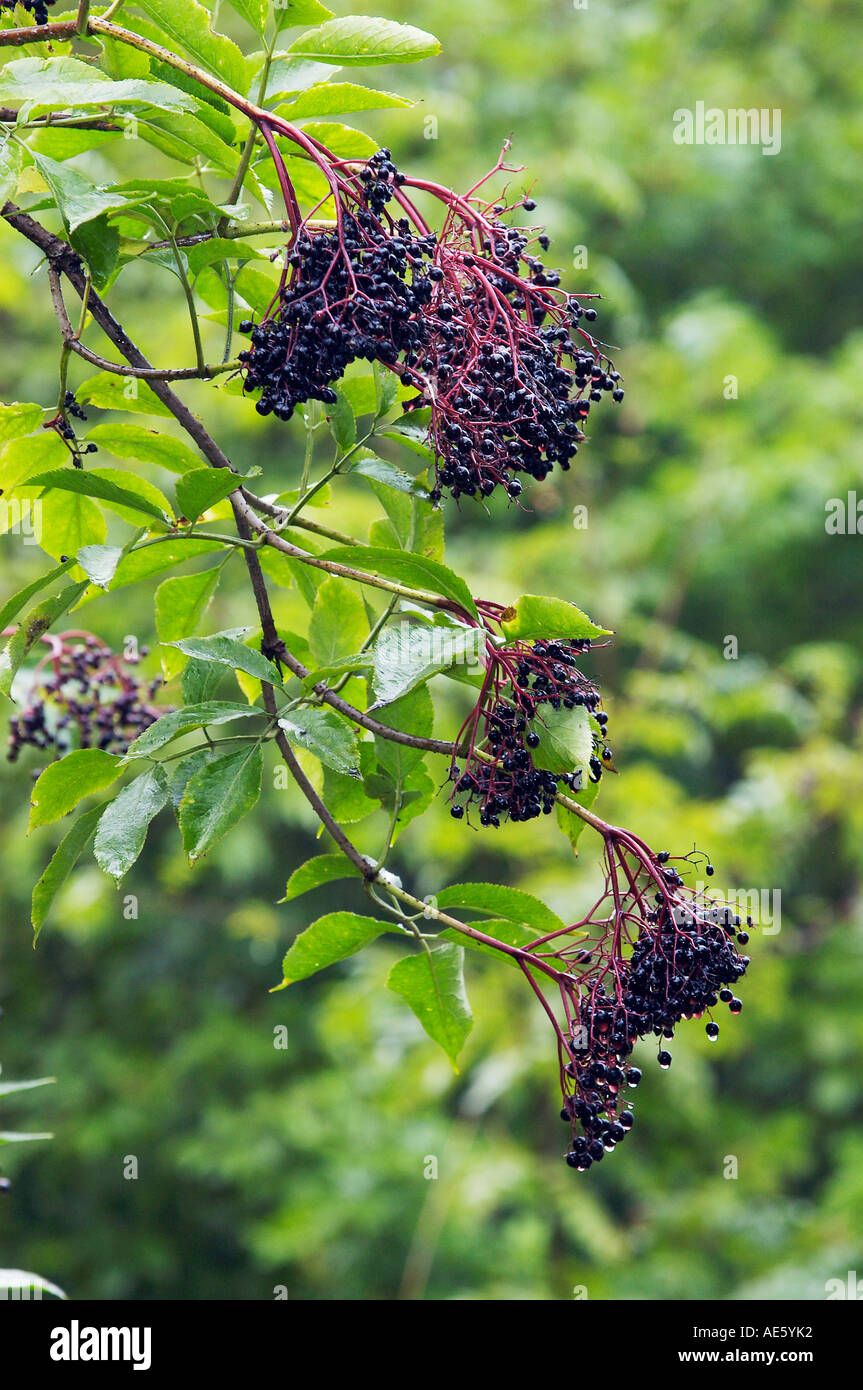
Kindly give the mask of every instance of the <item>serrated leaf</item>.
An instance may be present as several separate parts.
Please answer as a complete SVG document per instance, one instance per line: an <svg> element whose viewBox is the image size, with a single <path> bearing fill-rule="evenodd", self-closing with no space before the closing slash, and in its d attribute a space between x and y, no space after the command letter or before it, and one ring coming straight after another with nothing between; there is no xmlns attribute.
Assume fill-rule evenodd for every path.
<svg viewBox="0 0 863 1390"><path fill-rule="evenodd" d="M218 566L191 575L173 576L162 582L155 593L155 614L156 630L160 643L166 644L184 635L193 636L204 617L219 581L222 567ZM183 653L167 648L162 653L162 668L166 679L170 680L182 670L187 660Z"/></svg>
<svg viewBox="0 0 863 1390"><path fill-rule="evenodd" d="M279 53L274 56L269 70L264 104L271 105L285 96L293 97L313 86L323 83L342 69L339 64L323 65L298 57L291 57L283 53ZM258 90L257 74L252 89L256 98Z"/></svg>
<svg viewBox="0 0 863 1390"><path fill-rule="evenodd" d="M143 104L168 111L186 111L195 109L194 99L168 83L138 78L122 78L118 80L105 76L88 64L71 57L52 58L28 57L8 63L0 74L0 101L28 102L34 110L74 108Z"/></svg>
<svg viewBox="0 0 863 1390"><path fill-rule="evenodd" d="M441 909L469 909L535 928L534 937L566 928L559 916L542 901L526 891L502 885L486 883L453 884L435 895L435 905Z"/></svg>
<svg viewBox="0 0 863 1390"><path fill-rule="evenodd" d="M109 223L107 215L103 213L86 221L70 234L70 243L87 264L94 284L98 289L105 289L119 264L120 236L116 227Z"/></svg>
<svg viewBox="0 0 863 1390"><path fill-rule="evenodd" d="M341 546L323 552L323 558L396 581L412 589L427 590L448 599L470 616L478 618L476 606L466 582L446 566L429 558L393 549L361 546Z"/></svg>
<svg viewBox="0 0 863 1390"><path fill-rule="evenodd" d="M115 504L135 513L140 513L165 523L169 516L170 509L164 510L145 496L128 488L123 487L94 471L70 468L54 470L38 475L27 480L28 486L39 486L49 489L57 489Z"/></svg>
<svg viewBox="0 0 863 1390"><path fill-rule="evenodd" d="M245 85L245 61L241 50L227 37L214 33L210 26L210 16L207 10L195 0L185 0L179 5L176 0L136 0L137 7L141 9L198 64L219 77L235 91L242 92Z"/></svg>
<svg viewBox="0 0 863 1390"><path fill-rule="evenodd" d="M155 574L197 557L224 549L218 542L191 537L175 543L170 541L128 553L120 560L114 577L109 584L109 590L113 591L148 578Z"/></svg>
<svg viewBox="0 0 863 1390"><path fill-rule="evenodd" d="M270 5L270 0L227 0L233 8L262 38L265 34Z"/></svg>
<svg viewBox="0 0 863 1390"><path fill-rule="evenodd" d="M168 643L187 655L243 671L261 681L278 686L282 685L282 679L276 667L260 653L249 648L232 636L225 634L216 634L209 637L191 637Z"/></svg>
<svg viewBox="0 0 863 1390"><path fill-rule="evenodd" d="M558 802L556 806L556 814L559 827L567 835L573 848L577 853L577 845L581 835L585 828L587 823L576 814ZM587 809L591 807L599 792L601 782L589 780L580 792L565 791L568 799Z"/></svg>
<svg viewBox="0 0 863 1390"><path fill-rule="evenodd" d="M129 746L124 757L131 759L148 756L174 739L198 728L222 724L233 720L263 714L260 709L236 703L215 701L205 701L199 704L188 705L179 710L171 711L162 716L147 728Z"/></svg>
<svg viewBox="0 0 863 1390"><path fill-rule="evenodd" d="M541 934L534 928L506 919L484 919L474 926L486 935L506 945L518 947L524 949ZM484 954L521 972L521 968L517 959L501 951L495 946L476 940L453 928L449 928L439 933L439 939L461 945L466 949ZM542 972L528 966L537 979L542 979Z"/></svg>
<svg viewBox="0 0 863 1390"><path fill-rule="evenodd" d="M106 545L91 545L82 547L79 551L76 558L92 583L106 590L114 576L123 552L123 547Z"/></svg>
<svg viewBox="0 0 863 1390"><path fill-rule="evenodd" d="M138 119L138 136L170 157L191 165L198 165L203 158L225 174L234 175L239 163L239 153L198 116L186 113L160 115L154 113Z"/></svg>
<svg viewBox="0 0 863 1390"><path fill-rule="evenodd" d="M60 564L45 574L36 579L12 596L0 609L0 631L7 626L36 593L49 586L73 566L74 562L71 558L65 562Z"/></svg>
<svg viewBox="0 0 863 1390"><path fill-rule="evenodd" d="M369 631L369 624L363 602L345 581L333 576L326 579L317 590L308 633L309 646L315 661L319 667L328 667L358 652Z"/></svg>
<svg viewBox="0 0 863 1390"><path fill-rule="evenodd" d="M98 506L87 496L68 490L51 487L39 500L38 524L36 534L39 545L48 554L59 561L63 556L77 554L83 546L104 544L107 532L105 518Z"/></svg>
<svg viewBox="0 0 863 1390"><path fill-rule="evenodd" d="M349 725L332 710L314 709L299 709L280 719L279 724L286 734L290 743L311 753L327 766L340 773L359 776L357 741L353 728Z"/></svg>
<svg viewBox="0 0 863 1390"><path fill-rule="evenodd" d="M14 677L32 647L50 628L55 620L69 609L83 593L87 587L87 581L68 585L56 595L43 601L30 610L0 653L0 693L9 696Z"/></svg>
<svg viewBox="0 0 863 1390"><path fill-rule="evenodd" d="M569 710L564 707L556 710L546 703L540 706L535 717L530 724L530 730L540 738L539 745L531 750L531 759L535 767L555 773L573 772L580 768L586 769L593 751L593 736L588 712L582 705Z"/></svg>
<svg viewBox="0 0 863 1390"><path fill-rule="evenodd" d="M430 624L402 622L383 629L374 648L374 674L375 708L394 701L434 675L456 665L479 667L484 648L483 634L479 629L434 626Z"/></svg>
<svg viewBox="0 0 863 1390"><path fill-rule="evenodd" d="M95 858L102 870L119 881L136 861L143 848L150 823L166 804L169 796L167 776L163 767L155 766L138 777L123 789L103 811L95 832L94 845Z"/></svg>
<svg viewBox="0 0 863 1390"><path fill-rule="evenodd" d="M380 722L390 728L416 736L426 738L431 736L433 729L434 711L431 697L426 686L419 686L378 712L377 717ZM374 744L377 761L397 786L403 786L411 772L422 759L422 751L402 743L398 743L376 735Z"/></svg>
<svg viewBox="0 0 863 1390"><path fill-rule="evenodd" d="M503 631L508 640L566 639L575 640L610 635L609 630L598 627L575 605L559 598L533 595L521 595L513 606L505 611L502 620Z"/></svg>
<svg viewBox="0 0 863 1390"><path fill-rule="evenodd" d="M412 100L387 91L375 90L353 83L317 83L302 93L297 92L295 99L280 107L280 114L291 120L313 116L332 116L374 109L411 107L416 104Z"/></svg>
<svg viewBox="0 0 863 1390"><path fill-rule="evenodd" d="M463 975L464 949L460 946L447 943L433 949L405 957L392 966L387 979L387 987L404 998L430 1037L441 1046L457 1071L457 1057L473 1025L473 1019L465 989Z"/></svg>
<svg viewBox="0 0 863 1390"><path fill-rule="evenodd" d="M259 799L263 769L263 752L259 743L251 747L213 759L190 779L179 809L179 821L184 847L190 861L195 861L208 851L252 809Z"/></svg>
<svg viewBox="0 0 863 1390"><path fill-rule="evenodd" d="M78 817L60 842L47 866L33 889L31 908L31 922L37 938L55 897L93 837L96 827L104 809L101 805L92 808Z"/></svg>
<svg viewBox="0 0 863 1390"><path fill-rule="evenodd" d="M327 407L325 415L333 437L341 450L346 451L352 447L357 437L356 422L352 406L344 392L337 389L337 400L335 404Z"/></svg>
<svg viewBox="0 0 863 1390"><path fill-rule="evenodd" d="M188 706L199 703L205 703L210 701L224 678L224 668L216 664L192 658L184 668L181 680L181 688L184 704Z"/></svg>
<svg viewBox="0 0 863 1390"><path fill-rule="evenodd" d="M39 427L45 412L40 405L33 403L12 402L0 405L0 449L12 440L31 434Z"/></svg>
<svg viewBox="0 0 863 1390"><path fill-rule="evenodd" d="M287 883L285 894L281 902L288 902L318 887L328 883L349 877L359 877L359 871L344 854L330 854L318 856L308 861L293 872Z"/></svg>
<svg viewBox="0 0 863 1390"><path fill-rule="evenodd" d="M7 138L0 149L0 206L16 194L21 170L23 152L19 143Z"/></svg>
<svg viewBox="0 0 863 1390"><path fill-rule="evenodd" d="M396 929L394 924L347 912L333 912L317 920L298 936L284 958L282 988L317 972L356 953L371 941L388 931Z"/></svg>
<svg viewBox="0 0 863 1390"><path fill-rule="evenodd" d="M241 485L241 478L227 469L218 469L205 467L185 474L181 477L176 486L177 503L180 515L190 521L194 521L218 502L222 500Z"/></svg>
<svg viewBox="0 0 863 1390"><path fill-rule="evenodd" d="M149 464L154 464L174 473L181 474L201 469L203 460L184 443L170 436L136 425L117 422L105 422L94 426L86 436L87 442L93 442L119 459L128 459Z"/></svg>
<svg viewBox="0 0 863 1390"><path fill-rule="evenodd" d="M418 61L440 53L440 42L425 31L388 20L362 17L348 17L329 21L303 35L292 44L289 51L308 58L328 62L336 60L343 65L355 65L362 66L385 63Z"/></svg>
<svg viewBox="0 0 863 1390"><path fill-rule="evenodd" d="M101 372L89 378L78 387L75 394L79 403L92 405L98 408L156 415L171 418L171 412L162 403L145 381L133 377L124 378L111 373ZM89 438L94 434L91 430Z"/></svg>
<svg viewBox="0 0 863 1390"><path fill-rule="evenodd" d="M72 751L46 767L36 781L31 794L31 807L28 831L60 819L79 804L84 798L112 784L122 771L121 758L99 749L92 748Z"/></svg>
<svg viewBox="0 0 863 1390"><path fill-rule="evenodd" d="M332 18L333 12L316 0L273 0L275 15L275 22L277 33L285 28L307 23L316 24Z"/></svg>
<svg viewBox="0 0 863 1390"><path fill-rule="evenodd" d="M36 166L49 188L69 232L73 232L84 223L106 212L126 206L127 200L116 192L97 185L72 165L56 161L33 149L31 154Z"/></svg>
<svg viewBox="0 0 863 1390"><path fill-rule="evenodd" d="M429 493L427 488L420 483L416 479L393 464L375 457L368 457L358 460L350 469L350 475L359 474L400 492L423 499L428 499Z"/></svg>

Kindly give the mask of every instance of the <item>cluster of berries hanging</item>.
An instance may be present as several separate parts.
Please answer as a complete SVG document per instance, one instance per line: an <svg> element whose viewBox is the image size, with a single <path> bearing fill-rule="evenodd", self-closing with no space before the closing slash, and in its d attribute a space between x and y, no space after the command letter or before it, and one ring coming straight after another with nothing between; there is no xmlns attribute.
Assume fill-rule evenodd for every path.
<svg viewBox="0 0 863 1390"><path fill-rule="evenodd" d="M10 720L8 760L16 761L23 746L29 745L40 750L53 749L58 757L76 748L95 748L123 755L131 742L167 710L150 703L161 683L158 679L140 684L129 671L147 651L119 656L90 633L70 632L46 637L50 650L37 666L26 701L21 711Z"/></svg>
<svg viewBox="0 0 863 1390"><path fill-rule="evenodd" d="M431 405L430 437L438 459L437 496L444 486L454 496L488 496L501 485L513 499L523 491L518 472L542 482L556 463L567 471L584 437L583 426L593 402L609 391L618 402L623 398L619 374L581 323L596 320L596 310L559 291L560 272L547 270L529 248L533 239L521 228L506 226L500 218L505 209L498 203L475 225L454 223L441 239L433 272L438 283L426 316L425 350L415 369L424 378L423 399ZM536 205L528 198L520 205L530 211ZM549 243L543 234L537 239L544 250Z"/></svg>
<svg viewBox="0 0 863 1390"><path fill-rule="evenodd" d="M665 1045L681 1021L708 1015L706 1035L714 1041L720 1032L711 1012L722 1002L735 1015L743 1006L732 990L750 963L739 950L750 938L733 909L688 888L675 867L667 867L668 854L653 855L638 838L623 831L611 831L606 846L606 889L587 917L567 930L568 944L548 952L551 936L536 944L538 955L566 971L560 985L567 1025L558 1034L563 1102L561 1117L571 1126L572 1140L565 1161L582 1172L614 1149L632 1127L635 1114L625 1098L627 1089L637 1087L643 1073L628 1062L636 1041L652 1035L659 1040L658 1064L666 1070L673 1060Z"/></svg>
<svg viewBox="0 0 863 1390"><path fill-rule="evenodd" d="M502 816L514 821L526 821L552 812L557 791L563 788L577 793L582 787L582 770L555 772L542 768L543 735L547 728L543 710L582 709L595 720L594 742L606 760L612 755L604 741L609 716L602 710L599 690L578 670L578 657L591 648L589 638L566 641L517 642L510 647L491 650L488 671L477 706L462 727L456 745L467 735L468 743L464 770L455 760L451 767L451 816L461 820L473 805L479 808L480 825L499 827ZM602 775L602 761L593 753L588 764L594 782Z"/></svg>
<svg viewBox="0 0 863 1390"><path fill-rule="evenodd" d="M48 11L56 2L56 0L0 0L0 10L6 9L12 11L18 2L26 10L32 14L36 25L42 25L48 23L49 16Z"/></svg>
<svg viewBox="0 0 863 1390"><path fill-rule="evenodd" d="M262 389L256 410L287 421L298 403L311 399L331 405L338 399L332 385L354 359L374 360L391 369L415 352L423 330L418 312L431 296L432 284L425 266L434 251L435 238L413 236L406 218L385 228L379 216L392 197L397 172L385 149L371 157L360 176L361 200L353 211L344 211L333 233L300 231L288 258L289 269L269 314L257 327L245 320L240 329L251 334L251 348L239 354L246 367L245 390Z"/></svg>
<svg viewBox="0 0 863 1390"><path fill-rule="evenodd" d="M312 232L309 219L295 224L279 292L262 322L240 324L251 336L251 348L241 353L247 391L261 390L257 410L288 420L299 402L313 398L331 406L337 400L333 385L356 358L379 362L419 391L406 408L430 407L429 442L436 460L435 502L446 488L452 496L488 497L500 485L515 499L523 489L518 473L542 481L556 464L567 470L581 443L590 406L608 392L619 402L624 393L612 361L584 326L597 318L596 310L560 289L560 272L547 270L535 252L549 247L546 235L507 225L503 219L518 208L532 211L536 203L525 197L511 207L478 199L475 188L465 197L398 172L387 148L353 171L351 161L337 161L321 145L310 151L326 174L337 206L335 230ZM435 234L407 196L412 186L431 194L446 207L441 233ZM271 133L265 132L291 212L291 183ZM395 218L388 207L394 200L405 215Z"/></svg>

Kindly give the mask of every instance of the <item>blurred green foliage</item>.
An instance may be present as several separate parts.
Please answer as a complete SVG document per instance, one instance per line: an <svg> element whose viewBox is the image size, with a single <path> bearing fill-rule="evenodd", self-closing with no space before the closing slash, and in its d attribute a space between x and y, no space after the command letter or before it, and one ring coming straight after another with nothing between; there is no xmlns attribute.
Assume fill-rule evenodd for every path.
<svg viewBox="0 0 863 1390"><path fill-rule="evenodd" d="M463 188L475 182L509 135L554 240L548 262L570 266L575 248L587 248L587 269L567 270L567 284L607 296L601 322L628 382L624 406L600 412L575 470L530 491L528 509L448 507L448 555L482 594L505 602L522 590L567 595L618 634L594 663L610 709L617 776L604 779L602 811L664 849L708 849L721 887L782 892L781 931L754 935L742 1012L710 1047L699 1024L680 1027L670 1073L659 1072L646 1045L636 1128L617 1156L583 1176L564 1167L551 1031L515 972L473 956L467 982L477 1020L457 1076L384 981L394 951L381 943L324 975L269 996L291 935L330 906L364 911L362 893L350 882L278 908L287 873L320 845L304 805L272 784L257 815L191 873L166 823L118 895L90 861L70 880L34 953L28 923L29 889L57 837L25 834L30 765L7 773L3 805L0 1053L8 1076L50 1072L60 1084L16 1106L15 1119L56 1132L54 1143L3 1151L14 1185L0 1212L4 1262L41 1270L75 1297L268 1299L281 1284L297 1299L559 1299L584 1286L590 1299L824 1298L826 1280L863 1267L861 796L860 728L863 542L825 533L825 502L856 486L861 475L858 192L863 170L863 71L848 58L863 36L860 9L840 0L692 0L529 4L524 0L378 0L375 11L435 31L444 54L416 68L361 75L421 99L412 111L373 113L364 123L406 167ZM451 882L500 878L536 892L571 921L586 903L598 869L588 834L577 861L548 822L474 835L437 805L400 840L393 865L420 895ZM47 293L32 250L4 228L0 294L4 399L52 400L57 356ZM273 487L297 484L301 430L262 421L242 402L202 385L185 392L239 464L265 463ZM782 152L673 144L672 113L696 103L782 109ZM115 294L115 310L155 360L173 360L189 332L172 277L128 272ZM153 640L143 592L96 603L88 620L104 638ZM3 538L3 594L35 573L36 552ZM213 630L248 621L239 573L210 613ZM374 518L364 493L346 482L336 512L356 531ZM131 177L165 174L168 164L131 142L120 152ZM296 594L278 590L279 616L290 628ZM437 718L439 733L457 710L449 687ZM359 841L373 852L385 830L372 822ZM124 894L137 895L139 917L124 917ZM127 1156L138 1157L138 1180L123 1178ZM105 151L87 155L96 177Z"/></svg>

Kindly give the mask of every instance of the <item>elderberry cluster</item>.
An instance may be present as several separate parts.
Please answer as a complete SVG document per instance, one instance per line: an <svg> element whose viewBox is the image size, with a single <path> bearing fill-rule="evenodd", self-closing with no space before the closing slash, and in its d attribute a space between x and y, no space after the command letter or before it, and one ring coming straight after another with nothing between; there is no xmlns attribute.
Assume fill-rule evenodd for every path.
<svg viewBox="0 0 863 1390"><path fill-rule="evenodd" d="M240 325L242 331L251 332L251 348L239 354L246 367L244 390L262 389L257 411L287 421L298 403L312 398L330 406L338 399L332 386L354 359L367 359L393 368L404 354L406 362L414 361L423 330L418 313L431 297L432 287L424 261L434 253L435 238L414 236L405 218L385 230L378 218L400 178L386 148L373 155L359 175L362 195L355 212L341 211L341 227L329 233L300 233L289 256L290 280L281 291L275 312L255 327L249 320Z"/></svg>
<svg viewBox="0 0 863 1390"><path fill-rule="evenodd" d="M727 909L715 906L692 908L666 905L662 895L657 895L663 906L647 915L629 960L617 962L615 996L609 995L602 985L594 989L581 1011L578 1027L573 1028L571 1045L572 1060L564 1070L575 1082L574 1094L567 1096L560 1116L573 1126L573 1141L565 1161L583 1172L624 1138L633 1123L632 1111L621 1109L623 1088L638 1086L642 1072L626 1063L635 1041L651 1033L661 1039L671 1039L680 1020L702 1015L722 1001L738 1014L743 1005L730 988L746 971L750 958L738 954L733 938L745 945L749 934L737 931L741 921ZM671 1054L664 1048L658 1051L659 1066L666 1070L671 1064ZM711 1020L706 1026L707 1037L715 1041L720 1027ZM681 882L673 869L666 874L671 885ZM583 1133L574 1133L577 1122Z"/></svg>
<svg viewBox="0 0 863 1390"><path fill-rule="evenodd" d="M121 659L96 638L88 634L80 641L64 645L40 672L21 713L11 718L7 758L14 763L25 745L42 750L53 748L59 756L75 748L96 748L123 755L131 742L167 710L148 703L162 683L157 679L147 683L139 683L123 668L136 664L140 657L129 655Z"/></svg>
<svg viewBox="0 0 863 1390"><path fill-rule="evenodd" d="M537 643L497 653L497 660L513 658L508 667L513 679L506 697L496 699L482 711L483 738L474 745L463 773L455 764L451 769L452 791L451 815L460 820L471 805L478 805L480 825L500 827L502 816L519 823L552 812L556 793L562 787L576 793L582 788L582 770L558 773L535 767L533 755L542 743L543 707L573 709L581 705L594 717L604 736L609 716L598 708L601 695L576 667L577 656L590 648L590 639ZM590 776L595 782L601 774L602 762L594 755L590 760ZM602 741L603 756L611 757L610 751Z"/></svg>
<svg viewBox="0 0 863 1390"><path fill-rule="evenodd" d="M527 252L528 234L493 217L479 256L459 245L445 248L431 274L438 284L426 316L430 325L425 349L417 368L435 382L431 434L439 458L436 497L445 486L455 498L461 495L487 497L501 484L513 500L522 493L519 471L541 482L557 463L567 471L584 437L583 426L592 405L608 391L618 403L624 397L619 374L579 323L596 320L596 309L582 307L573 295L560 302L546 292L560 285L560 272L546 270L542 261ZM538 240L545 250L549 240L543 234ZM529 198L522 205L529 210L536 206Z"/></svg>
<svg viewBox="0 0 863 1390"><path fill-rule="evenodd" d="M36 25L48 24L48 9L55 4L55 0L17 0L23 7L32 14ZM11 10L15 9L16 0L0 0L0 10L5 9Z"/></svg>

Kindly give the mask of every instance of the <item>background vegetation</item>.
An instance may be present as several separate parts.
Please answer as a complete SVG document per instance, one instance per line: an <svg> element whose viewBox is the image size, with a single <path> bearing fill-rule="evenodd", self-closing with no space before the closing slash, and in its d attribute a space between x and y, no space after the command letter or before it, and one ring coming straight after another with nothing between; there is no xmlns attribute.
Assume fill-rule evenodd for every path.
<svg viewBox="0 0 863 1390"><path fill-rule="evenodd" d="M825 503L859 484L861 461L859 191L863 170L863 74L848 58L863 39L863 13L841 0L633 0L576 8L567 0L375 0L374 12L435 31L444 53L417 68L361 72L360 80L406 91L422 104L363 121L404 167L467 188L512 134L554 241L549 263L571 266L574 247L587 247L588 268L567 271L567 284L607 295L603 323L628 381L624 406L599 412L578 468L530 492L531 510L447 506L448 554L481 594L507 601L522 590L568 595L619 635L595 661L608 701L618 777L603 780L602 812L677 853L696 842L711 853L720 887L782 891L781 932L754 938L743 1012L711 1047L698 1024L680 1028L670 1073L659 1072L647 1046L636 1128L619 1155L585 1176L564 1167L550 1030L516 974L474 956L467 979L477 1018L457 1076L400 1002L382 987L393 949L381 943L334 970L271 996L282 952L296 930L331 906L364 907L352 885L278 907L288 870L315 850L314 826L292 792L270 787L259 812L191 874L168 827L156 831L122 892L139 896L139 919L127 920L111 883L86 862L70 881L34 954L28 920L29 888L48 856L51 832L25 836L30 762L4 774L0 1052L7 1077L56 1074L59 1085L16 1099L15 1120L57 1138L2 1154L14 1184L0 1211L1 1262L40 1271L78 1298L268 1299L280 1284L296 1299L561 1299L584 1285L591 1299L824 1298L826 1280L863 1267L861 789L860 733L863 540L825 534ZM577 862L548 822L474 835L438 806L405 833L393 864L423 895L451 882L499 877L544 896L568 921L581 914L596 870L587 834ZM3 227L0 305L3 398L52 401L58 360L50 308L32 250ZM291 485L300 472L301 428L263 421L241 402L202 385L186 392L238 463L265 462ZM673 144L672 113L696 103L782 109L782 152ZM173 362L189 331L173 278L126 273L115 306L155 360ZM142 594L94 604L90 624L107 640L152 640ZM36 551L2 540L3 595L36 571ZM118 152L133 178L163 173L157 152L130 141ZM211 613L213 631L246 620L227 583ZM366 523L364 494L345 491L353 532ZM138 1156L139 1180L123 1180L124 1156ZM288 1026L288 1050L273 1047L276 1026ZM588 507L588 529L572 526L577 505ZM279 593L287 628L296 595ZM738 660L723 657L727 636L738 639ZM738 1178L723 1177L727 1155L737 1156ZM438 1180L423 1177L428 1156L438 1158ZM108 152L88 155L94 177Z"/></svg>

